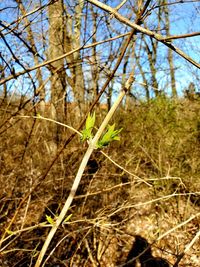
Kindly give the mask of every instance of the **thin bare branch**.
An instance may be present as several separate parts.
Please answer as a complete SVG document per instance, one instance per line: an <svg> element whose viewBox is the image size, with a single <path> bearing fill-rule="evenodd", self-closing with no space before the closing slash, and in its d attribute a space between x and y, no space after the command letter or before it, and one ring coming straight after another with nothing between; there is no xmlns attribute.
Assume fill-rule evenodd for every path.
<svg viewBox="0 0 200 267"><path fill-rule="evenodd" d="M170 42L169 41L165 41L165 38L161 35L152 31L132 22L120 14L113 8L99 1L95 0L89 0L87 1L91 3L98 7L107 12L121 22L140 32L149 36L157 40L165 45L174 51L189 62L195 66L200 69L200 64L198 63L186 54L180 49L178 48Z"/></svg>
<svg viewBox="0 0 200 267"><path fill-rule="evenodd" d="M64 58L82 49L86 49L108 42L115 40L119 38L122 38L129 35L130 33L129 31L128 33L122 34L118 36L94 43L93 44L85 45L79 47L71 51L53 59L49 60L34 66L29 68L26 68L26 72L25 70L23 71L17 72L13 75L11 75L5 78L0 81L0 85L1 85L8 81L12 79L15 79L20 76L24 74L35 70L39 68L44 67L54 62Z"/></svg>
<svg viewBox="0 0 200 267"><path fill-rule="evenodd" d="M191 33L178 35L175 35L163 37L163 41L166 41L178 39L186 38L198 36L200 35L200 32L195 32Z"/></svg>

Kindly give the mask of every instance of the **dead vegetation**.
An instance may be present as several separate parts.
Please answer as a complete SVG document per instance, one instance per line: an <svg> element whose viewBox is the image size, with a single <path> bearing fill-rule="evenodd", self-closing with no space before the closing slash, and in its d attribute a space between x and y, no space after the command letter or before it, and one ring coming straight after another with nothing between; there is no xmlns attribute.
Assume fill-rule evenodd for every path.
<svg viewBox="0 0 200 267"><path fill-rule="evenodd" d="M198 267L200 262L199 239L194 244L189 250L184 251L197 234L200 226L199 220L200 210L200 156L199 101L181 100L172 100L161 96L148 102L137 103L129 110L119 109L113 119L119 129L123 127L120 142L115 142L103 151L107 156L97 150L91 157L77 193L67 218L57 232L48 250L45 261L45 266L120 266L125 263L128 253L131 248L135 235L140 235L146 238L152 244L152 253L169 261L173 267L181 253L186 252L177 266L183 267L187 266ZM51 226L46 216L53 218L59 213L68 195L79 165L87 145L81 143L79 137L75 137L65 148L59 157L55 160L57 154L71 133L66 127L57 141L53 135L55 124L36 118L24 117L20 115L36 115L36 111L29 102L21 108L14 107L14 103L1 103L0 111L1 115L0 128L1 155L0 162L0 233L1 237L0 266L5 267L11 267L34 266L36 259ZM79 121L72 110L66 118L65 123L77 128ZM96 116L101 120L101 114Z"/></svg>

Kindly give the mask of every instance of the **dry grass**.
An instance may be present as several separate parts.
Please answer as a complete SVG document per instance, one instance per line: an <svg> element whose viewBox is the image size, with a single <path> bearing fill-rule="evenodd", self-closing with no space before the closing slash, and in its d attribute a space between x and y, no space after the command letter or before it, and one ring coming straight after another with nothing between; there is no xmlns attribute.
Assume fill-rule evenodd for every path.
<svg viewBox="0 0 200 267"><path fill-rule="evenodd" d="M148 103L138 103L129 111L119 110L114 118L117 128L123 128L120 142L115 142L103 151L122 168L112 162L98 151L93 154L83 178L76 197L70 210L71 218L60 227L48 250L45 266L116 266L123 264L134 239L134 234L141 234L151 243L157 240L152 246L153 254L168 259L171 264L175 263L178 255L182 253L197 233L199 228L200 196L200 158L199 101L177 100L176 102L165 98L161 98ZM48 169L56 154L70 134L69 130L65 129L59 139L59 143L55 147L55 125L38 119L24 118L17 115L35 115L30 103L17 113L13 107L13 103L6 106L2 102L0 111L1 115L0 128L1 155L0 162L0 231L1 239L0 266L5 267L11 267L34 266L35 261L49 230L50 226L46 219L46 215L53 217L59 213L67 197L80 162L87 146L81 143L78 136L74 138L49 170ZM180 267L187 266L198 267L200 261L199 240L197 240L179 263ZM78 123L74 119L74 113L69 113L65 123L77 127ZM10 224L9 231L5 232Z"/></svg>

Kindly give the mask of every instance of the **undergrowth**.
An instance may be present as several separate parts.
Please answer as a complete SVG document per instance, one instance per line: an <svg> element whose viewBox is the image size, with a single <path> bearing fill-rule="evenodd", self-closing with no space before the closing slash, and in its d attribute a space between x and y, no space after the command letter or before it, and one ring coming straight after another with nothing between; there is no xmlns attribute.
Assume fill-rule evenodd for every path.
<svg viewBox="0 0 200 267"><path fill-rule="evenodd" d="M111 143L109 147L102 149L106 156L98 148L90 159L77 193L69 212L70 217L68 221L64 222L55 236L47 252L45 266L117 266L124 263L135 234L141 234L151 242L158 240L153 248L154 254L166 258L173 265L178 255L183 252L199 229L200 185L200 118L200 102L181 99L174 100L162 97L147 102L136 102L128 111L121 108L116 112L113 121L118 129L123 128L120 141ZM58 159L54 161L57 153L71 133L69 129L63 128L59 140L55 138L55 126L52 122L31 118L25 118L21 115L36 115L29 102L26 107L18 111L13 103L1 103L0 115L0 141L1 145L0 172L0 232L1 238L0 265L4 267L11 266L34 266L38 254L48 233L50 226L46 216L53 218L58 215L68 195L82 157L88 146L80 142L80 137L76 136L66 147ZM183 257L179 266L198 266L199 249L195 243L190 254ZM80 119L72 112L66 116L64 123L77 128ZM99 123L103 115L96 111L97 123ZM196 216L187 222L189 217L196 214ZM22 202L26 194L28 197ZM172 229L178 225L178 229Z"/></svg>

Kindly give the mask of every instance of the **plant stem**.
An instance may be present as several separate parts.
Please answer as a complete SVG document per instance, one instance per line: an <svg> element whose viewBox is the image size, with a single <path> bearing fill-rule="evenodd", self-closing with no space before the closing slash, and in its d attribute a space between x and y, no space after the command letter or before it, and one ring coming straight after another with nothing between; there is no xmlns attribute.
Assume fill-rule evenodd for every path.
<svg viewBox="0 0 200 267"><path fill-rule="evenodd" d="M96 145L103 132L108 124L114 113L120 104L122 100L125 95L128 88L126 86L126 91L125 89L120 92L116 100L106 116L94 137L89 143L89 146L83 158L76 176L69 195L66 201L64 206L51 229L47 237L38 257L35 267L40 267L41 264L43 260L45 254L53 237L55 234L60 224L61 224L65 217L67 212L68 211L73 200L81 180L84 171L87 165L89 159L94 149L96 149ZM133 79L134 78L129 78L127 82L128 87L130 88L130 81L132 85Z"/></svg>

